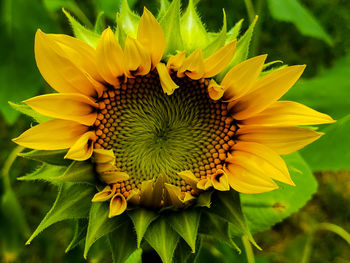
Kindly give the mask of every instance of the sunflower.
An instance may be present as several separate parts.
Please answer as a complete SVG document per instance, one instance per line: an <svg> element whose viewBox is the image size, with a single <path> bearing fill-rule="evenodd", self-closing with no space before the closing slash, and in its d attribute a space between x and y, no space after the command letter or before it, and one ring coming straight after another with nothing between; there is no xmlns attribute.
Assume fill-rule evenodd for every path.
<svg viewBox="0 0 350 263"><path fill-rule="evenodd" d="M91 202L109 202L109 217L120 215L128 208L143 207L154 209L169 208L179 210L195 204L200 196L210 190L225 191L234 190L243 193L260 193L278 189L277 181L294 186L284 160L279 156L294 152L319 138L322 134L312 129L299 126L335 122L332 118L296 102L279 100L297 81L305 69L305 65L290 66L279 69L267 74L262 74L267 55L261 55L246 60L228 69L236 51L236 39L224 44L209 55L202 48L177 50L171 53L160 23L146 8L138 23L136 36L126 34L125 40L117 37L110 27L103 31L95 47L76 38L59 34L46 34L38 30L35 37L35 58L41 74L49 85L58 92L28 99L24 102L37 112L52 118L27 130L13 141L24 147L41 150L53 150L68 149L65 158L78 161L91 160L101 181Z"/></svg>

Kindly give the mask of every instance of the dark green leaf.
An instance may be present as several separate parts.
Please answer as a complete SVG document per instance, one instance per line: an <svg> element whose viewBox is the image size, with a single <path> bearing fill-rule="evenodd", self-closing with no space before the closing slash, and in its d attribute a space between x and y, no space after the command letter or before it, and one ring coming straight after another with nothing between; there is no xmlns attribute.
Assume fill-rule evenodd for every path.
<svg viewBox="0 0 350 263"><path fill-rule="evenodd" d="M85 259L89 250L92 245L100 238L108 234L113 231L117 228L125 221L125 217L123 215L111 218L108 218L109 208L108 203L104 202L99 202L95 203L92 203L89 216L88 228L86 238L84 252Z"/></svg>
<svg viewBox="0 0 350 263"><path fill-rule="evenodd" d="M158 214L150 210L149 210L141 208L130 211L128 211L128 215L131 219L134 225L135 230L137 235L137 247L139 248L144 235L146 233L147 229L152 222L159 216Z"/></svg>
<svg viewBox="0 0 350 263"><path fill-rule="evenodd" d="M298 29L302 34L309 36L315 37L323 40L327 43L331 45L333 40L331 38L316 19L310 12L310 11L303 6L298 0L267 0L269 8L272 15L275 19L288 22L292 22Z"/></svg>
<svg viewBox="0 0 350 263"><path fill-rule="evenodd" d="M142 263L142 249L140 248L136 249L125 261L125 263Z"/></svg>
<svg viewBox="0 0 350 263"><path fill-rule="evenodd" d="M222 30L217 34L216 38L209 43L203 50L204 57L208 57L213 54L219 49L225 45L226 36L227 32L227 26L226 15L224 11L223 12L223 23Z"/></svg>
<svg viewBox="0 0 350 263"><path fill-rule="evenodd" d="M54 150L50 151L40 150L33 150L28 152L17 154L21 157L27 158L33 160L53 165L64 166L68 166L72 161L68 159L64 159L65 154L66 156L67 150Z"/></svg>
<svg viewBox="0 0 350 263"><path fill-rule="evenodd" d="M192 208L193 209L189 209L179 212L175 212L169 215L166 220L170 223L171 227L184 239L191 248L193 253L195 253L198 229L200 220L201 214L200 210Z"/></svg>
<svg viewBox="0 0 350 263"><path fill-rule="evenodd" d="M86 236L88 223L87 219L77 219L76 222L74 234L72 239L65 251L65 253L69 252L70 251L76 247L85 237Z"/></svg>
<svg viewBox="0 0 350 263"><path fill-rule="evenodd" d="M301 154L305 159L310 166L314 171L325 171L350 170L350 141L349 137L350 131L350 115L347 116L337 121L337 123L330 125L320 131L326 133L321 138L309 146L301 150Z"/></svg>
<svg viewBox="0 0 350 263"><path fill-rule="evenodd" d="M74 183L83 183L95 185L96 183L96 175L94 169L93 164L87 161L83 162L80 162L74 161L60 177L54 178L57 180Z"/></svg>
<svg viewBox="0 0 350 263"><path fill-rule="evenodd" d="M140 258L139 252L141 250L136 248L136 237L133 230L132 223L126 219L122 225L121 225L113 232L108 235L111 246L112 252L113 263L123 263L127 260L130 262L141 262L137 260ZM134 251L137 255L132 255ZM142 249L141 252L142 254Z"/></svg>
<svg viewBox="0 0 350 263"><path fill-rule="evenodd" d="M165 219L162 217L157 220L151 224L146 233L145 238L147 241L155 250L161 258L164 263L171 263L175 249L179 240L179 236L167 223Z"/></svg>
<svg viewBox="0 0 350 263"><path fill-rule="evenodd" d="M305 205L305 204L317 190L317 183L309 167L298 153L294 153L284 157L292 178L296 185L295 187L287 185L281 184L279 189L267 193L251 195L247 194L241 194L242 205L244 213L247 218L249 226L252 232L262 231L281 221Z"/></svg>
<svg viewBox="0 0 350 263"><path fill-rule="evenodd" d="M41 232L45 229L53 224L63 220L71 219L75 219L86 218L91 205L91 199L95 189L86 185L81 185L65 183L60 186L58 195L55 202L53 206L44 218L31 236L25 244L28 244Z"/></svg>
<svg viewBox="0 0 350 263"><path fill-rule="evenodd" d="M56 178L60 176L66 171L67 167L50 165L48 164L43 164L40 168L33 172L21 177L17 178L17 180L26 181L37 181L35 180L49 182L56 185L60 185L61 183L62 182L56 180Z"/></svg>

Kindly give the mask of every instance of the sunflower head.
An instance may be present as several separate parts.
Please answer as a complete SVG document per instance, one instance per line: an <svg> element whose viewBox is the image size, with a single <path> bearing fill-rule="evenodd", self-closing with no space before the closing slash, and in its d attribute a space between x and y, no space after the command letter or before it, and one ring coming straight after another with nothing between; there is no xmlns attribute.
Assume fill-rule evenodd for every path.
<svg viewBox="0 0 350 263"><path fill-rule="evenodd" d="M262 55L245 60L255 21L237 44L236 40L241 22L227 32L225 13L222 30L218 33L208 33L199 18L192 0L182 16L180 14L180 1L173 1L168 7L164 2L157 19L145 8L141 17L132 13L124 0L121 11L117 16L117 27L115 31L108 27L99 35L81 26L66 12L77 38L65 35L47 34L38 29L35 39L35 55L38 67L45 80L57 92L28 99L24 102L37 112L52 118L31 128L13 141L28 148L48 151L68 149L64 158L76 161L71 165L88 164L95 175L93 204L109 204L108 217L123 216L127 209L141 240L149 224L166 210L181 218L186 210L190 214L200 206L210 206L210 196L213 191L220 193L217 203L225 205L226 199L237 203L233 193L260 193L278 189L277 181L294 186L281 155L296 151L320 137L321 133L299 126L334 122L330 117L298 103L279 100L296 82L304 70L305 65L284 67L267 74L262 74L267 56ZM149 219L142 234L138 233L137 224L140 213ZM175 226L175 230L189 243L181 230ZM163 227L165 219L159 219L158 225ZM241 215L241 210L236 208L235 213ZM190 245L194 251L196 241Z"/></svg>

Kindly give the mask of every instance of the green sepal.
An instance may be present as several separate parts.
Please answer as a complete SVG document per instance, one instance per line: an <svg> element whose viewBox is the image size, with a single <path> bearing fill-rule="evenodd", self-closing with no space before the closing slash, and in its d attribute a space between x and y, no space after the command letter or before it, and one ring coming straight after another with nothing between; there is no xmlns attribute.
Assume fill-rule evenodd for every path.
<svg viewBox="0 0 350 263"><path fill-rule="evenodd" d="M232 60L226 68L218 75L218 79L223 79L226 74L231 68L247 59L249 52L250 43L253 35L254 28L258 18L258 16L257 15L247 30L242 37L238 40L235 54Z"/></svg>
<svg viewBox="0 0 350 263"><path fill-rule="evenodd" d="M132 223L128 220L124 220L124 222L116 229L108 235L109 240L112 252L113 263L123 263L129 260L129 262L137 262L137 255L135 256L136 261L133 261L132 254L138 250L136 247L136 240L133 229ZM128 219L125 216L124 219ZM142 249L141 252L142 255ZM114 219L109 219L112 220Z"/></svg>
<svg viewBox="0 0 350 263"><path fill-rule="evenodd" d="M140 248L140 245L145 233L146 233L147 229L152 222L160 215L150 210L140 208L126 212L132 221L136 232L137 238L137 248Z"/></svg>
<svg viewBox="0 0 350 263"><path fill-rule="evenodd" d="M59 188L59 192L55 201L52 207L31 236L26 243L27 245L41 232L48 227L57 222L69 219L75 219L86 218L91 205L91 199L95 190L94 188L86 185L80 185L67 183L63 183Z"/></svg>
<svg viewBox="0 0 350 263"><path fill-rule="evenodd" d="M89 217L88 228L85 242L84 251L84 257L86 260L88 252L90 248L97 240L113 231L119 227L125 220L125 216L121 215L113 218L108 218L109 211L109 207L107 202L94 202L91 206ZM87 200L91 203L91 198Z"/></svg>
<svg viewBox="0 0 350 263"><path fill-rule="evenodd" d="M210 239L214 238L214 239L225 242L226 243L233 248L239 253L241 253L241 250L235 242L233 241L230 229L230 223L224 220L217 216L210 213L203 213L203 217L202 217L199 231L201 235L202 235Z"/></svg>
<svg viewBox="0 0 350 263"><path fill-rule="evenodd" d="M87 184L96 185L96 177L93 165L89 162L88 161L80 162L74 161L61 176L54 178L57 180L74 183L83 183Z"/></svg>
<svg viewBox="0 0 350 263"><path fill-rule="evenodd" d="M189 262L189 258L194 254L192 254L192 250L184 240L180 239L175 251L174 257L174 261L177 263L184 263ZM201 242L196 242L199 243ZM197 246L198 248L198 245Z"/></svg>
<svg viewBox="0 0 350 263"><path fill-rule="evenodd" d="M196 10L195 5L193 0L189 0L189 3L187 8L181 19L181 35L184 41L184 49L189 53L199 48L204 48L209 41L209 37L207 32Z"/></svg>
<svg viewBox="0 0 350 263"><path fill-rule="evenodd" d="M181 35L180 20L180 16L181 0L174 0L166 11L163 16L159 21L160 24L163 30L166 43L166 48L164 52L164 57L174 54L179 50L183 50L184 46L183 39Z"/></svg>
<svg viewBox="0 0 350 263"><path fill-rule="evenodd" d="M47 164L43 164L43 165L33 172L21 177L18 177L17 180L24 181L45 181L51 183L55 185L61 185L62 183L63 182L57 180L56 178L60 176L66 171L66 167Z"/></svg>
<svg viewBox="0 0 350 263"><path fill-rule="evenodd" d="M227 23L225 10L223 8L223 25L221 30L216 36L203 50L203 54L205 58L209 57L210 56L216 52L219 49L225 45L226 38L227 34Z"/></svg>
<svg viewBox="0 0 350 263"><path fill-rule="evenodd" d="M198 196L195 206L196 207L205 207L210 208L211 204L211 197L214 192L215 191L206 191L202 193Z"/></svg>
<svg viewBox="0 0 350 263"><path fill-rule="evenodd" d="M248 227L244 216L241 207L241 203L239 193L233 190L222 192L216 193L213 197L215 205L207 211L222 218L231 224L231 233L237 236L243 236L243 235L247 236L250 242L259 249L261 248L256 244L253 238Z"/></svg>
<svg viewBox="0 0 350 263"><path fill-rule="evenodd" d="M142 263L142 252L143 252L141 248L136 249L134 252L133 251L130 255L125 261L125 263Z"/></svg>
<svg viewBox="0 0 350 263"><path fill-rule="evenodd" d="M106 27L105 19L104 15L104 11L100 11L97 16L94 27L94 32L98 34L101 34L104 30Z"/></svg>
<svg viewBox="0 0 350 263"><path fill-rule="evenodd" d="M166 219L170 224L173 229L183 238L192 249L192 253L196 253L196 245L199 223L200 223L201 211L197 209L192 208L181 211L172 213Z"/></svg>
<svg viewBox="0 0 350 263"><path fill-rule="evenodd" d="M69 21L73 31L75 37L85 42L91 46L94 47L96 47L99 39L100 37L100 35L95 32L91 30L90 30L82 25L74 18L64 9L62 9L63 12L66 16Z"/></svg>
<svg viewBox="0 0 350 263"><path fill-rule="evenodd" d="M237 38L240 32L242 24L244 20L245 19L242 19L238 21L227 33L226 39L226 43L230 42Z"/></svg>
<svg viewBox="0 0 350 263"><path fill-rule="evenodd" d="M124 48L126 37L127 39L127 34L123 28L122 22L120 20L120 15L118 12L116 15L116 20L117 26L115 31L115 35L118 40L118 41L122 48Z"/></svg>
<svg viewBox="0 0 350 263"><path fill-rule="evenodd" d="M9 101L9 105L14 109L32 118L35 122L40 123L42 123L51 119L53 118L51 118L40 114L35 111L27 105L22 103L16 103Z"/></svg>
<svg viewBox="0 0 350 263"><path fill-rule="evenodd" d="M70 165L72 161L68 159L64 159L65 154L66 156L67 150L52 150L48 151L44 150L31 150L33 151L19 153L18 156L29 159L53 165L62 166L66 166Z"/></svg>
<svg viewBox="0 0 350 263"><path fill-rule="evenodd" d="M176 247L179 240L179 236L168 224L166 220L162 217L151 224L148 229L145 235L145 238L150 245L151 245L161 258L163 263L171 263L174 253Z"/></svg>
<svg viewBox="0 0 350 263"><path fill-rule="evenodd" d="M88 221L84 218L80 219L75 220L75 228L72 240L70 242L65 251L66 254L80 244L81 240L82 242L85 237L87 232Z"/></svg>
<svg viewBox="0 0 350 263"><path fill-rule="evenodd" d="M137 36L138 25L140 18L139 16L134 13L133 13L128 4L127 0L123 0L122 3L120 11L119 18L117 19L117 23L120 28L128 35L134 38L138 37Z"/></svg>
<svg viewBox="0 0 350 263"><path fill-rule="evenodd" d="M160 2L160 6L159 11L157 15L157 20L160 21L164 16L167 12L169 8L170 4L171 3L167 0L157 0Z"/></svg>

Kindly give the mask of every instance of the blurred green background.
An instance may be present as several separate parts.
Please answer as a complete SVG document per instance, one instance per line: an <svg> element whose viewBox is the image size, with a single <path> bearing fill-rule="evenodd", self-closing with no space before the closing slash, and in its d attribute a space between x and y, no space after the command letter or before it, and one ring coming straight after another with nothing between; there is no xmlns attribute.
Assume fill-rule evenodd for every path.
<svg viewBox="0 0 350 263"><path fill-rule="evenodd" d="M266 231L256 234L256 238L263 251L254 250L256 262L330 262L343 263L350 262L350 237L344 230L350 231L350 55L350 0L203 0L198 3L198 10L209 31L219 31L222 25L222 8L226 10L229 28L244 17L243 33L256 13L259 17L251 45L250 57L259 54L269 54L268 61L281 60L287 64L307 64L307 68L301 81L286 95L286 99L298 101L330 115L339 121L333 125L322 127L327 133L321 140L300 152L313 171L318 182L318 190L309 203L297 213ZM98 14L103 10L106 24L113 26L115 15L121 5L120 0L0 0L1 49L0 80L0 128L1 148L0 155L1 171L0 194L1 198L0 217L0 260L5 262L84 262L81 249L77 248L67 254L64 251L72 235L72 223L64 222L55 225L43 233L28 247L23 247L26 240L49 209L57 193L54 187L45 183L19 182L16 178L34 170L38 166L35 162L16 157L16 153L20 151L10 139L17 136L31 125L32 120L11 108L7 101L19 102L32 96L52 91L40 76L35 64L33 47L35 31L40 27L44 32L72 34L71 28L61 10L62 6L87 27L92 27ZM216 243L200 251L199 262L246 262L246 255L239 256L231 249L220 243ZM144 5L154 13L158 12L159 0L128 0L129 4L140 14ZM89 262L109 262L109 258L104 249L95 247L94 259ZM187 7L187 1L183 1L183 7Z"/></svg>

